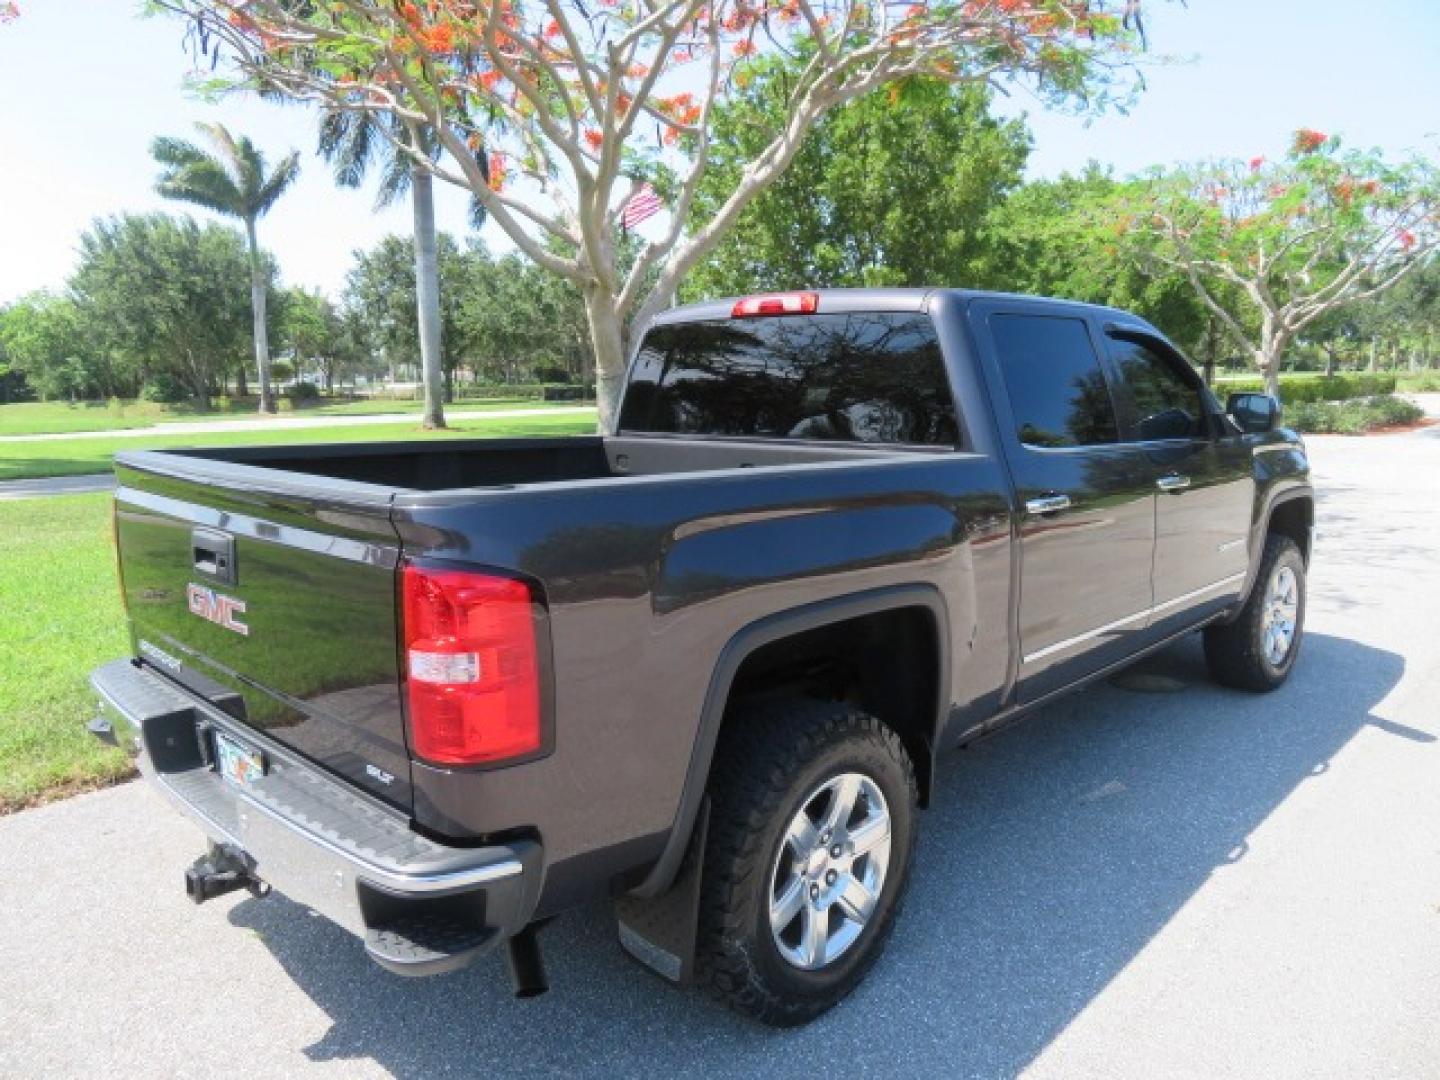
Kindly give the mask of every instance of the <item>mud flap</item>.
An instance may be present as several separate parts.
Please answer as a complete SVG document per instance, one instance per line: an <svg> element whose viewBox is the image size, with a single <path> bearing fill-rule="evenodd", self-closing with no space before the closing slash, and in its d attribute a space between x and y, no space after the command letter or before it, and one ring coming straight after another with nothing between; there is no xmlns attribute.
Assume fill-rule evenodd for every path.
<svg viewBox="0 0 1440 1080"><path fill-rule="evenodd" d="M693 982L702 865L711 807L708 796L701 802L691 838L674 881L666 891L652 898L622 896L615 901L620 943L631 956L666 979L682 986Z"/></svg>

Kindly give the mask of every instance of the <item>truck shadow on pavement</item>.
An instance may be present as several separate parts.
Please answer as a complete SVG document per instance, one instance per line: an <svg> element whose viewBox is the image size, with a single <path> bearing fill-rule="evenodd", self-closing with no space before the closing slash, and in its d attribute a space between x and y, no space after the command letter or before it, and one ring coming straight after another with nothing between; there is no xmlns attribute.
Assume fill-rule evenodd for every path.
<svg viewBox="0 0 1440 1080"><path fill-rule="evenodd" d="M254 930L293 979L333 1021L325 1037L305 1050L312 1061L369 1060L397 1075L792 1075L810 1062L826 1062L856 1074L1011 1075L1023 1068L1135 957L1215 871L1246 858L1248 836L1302 783L1325 783L1329 760L1361 729L1373 725L1393 737L1432 743L1434 736L1371 715L1403 674L1402 657L1337 637L1309 634L1296 675L1281 692L1261 698L1212 686L1195 636L1143 662L1127 677L1088 689L943 762L933 808L924 814L910 897L887 953L858 992L831 1013L801 1031L773 1032L734 1016L698 992L673 990L622 955L607 905L565 915L542 934L553 990L534 1002L514 1001L498 954L457 975L409 981L372 966L355 939L279 896L234 907L231 922ZM1124 686L1168 688L1174 692L1137 692Z"/></svg>

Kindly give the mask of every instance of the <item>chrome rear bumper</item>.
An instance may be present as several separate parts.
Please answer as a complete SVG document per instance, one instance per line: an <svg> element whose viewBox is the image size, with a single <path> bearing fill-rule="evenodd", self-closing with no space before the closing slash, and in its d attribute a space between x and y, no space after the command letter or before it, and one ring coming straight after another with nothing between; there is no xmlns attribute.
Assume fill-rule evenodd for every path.
<svg viewBox="0 0 1440 1080"><path fill-rule="evenodd" d="M371 956L392 969L414 974L453 968L457 949L415 948L414 926L422 923L448 945L465 944L466 959L523 929L533 914L542 873L540 845L528 840L471 848L447 847L413 832L404 816L349 788L264 736L189 694L153 670L124 659L104 666L90 675L100 711L90 729L136 754L141 772L215 843L239 853L250 875L366 940ZM244 787L216 773L209 741L217 730L265 753L266 774ZM397 939L404 943L401 958L393 955Z"/></svg>

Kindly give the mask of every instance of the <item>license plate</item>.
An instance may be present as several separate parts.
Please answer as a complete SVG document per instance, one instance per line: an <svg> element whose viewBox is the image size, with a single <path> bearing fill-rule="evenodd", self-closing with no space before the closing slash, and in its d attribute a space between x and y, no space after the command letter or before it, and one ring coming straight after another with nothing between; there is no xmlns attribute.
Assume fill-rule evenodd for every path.
<svg viewBox="0 0 1440 1080"><path fill-rule="evenodd" d="M214 734L216 764L217 770L225 779L240 786L250 785L265 775L265 759L262 752L251 748L216 730Z"/></svg>

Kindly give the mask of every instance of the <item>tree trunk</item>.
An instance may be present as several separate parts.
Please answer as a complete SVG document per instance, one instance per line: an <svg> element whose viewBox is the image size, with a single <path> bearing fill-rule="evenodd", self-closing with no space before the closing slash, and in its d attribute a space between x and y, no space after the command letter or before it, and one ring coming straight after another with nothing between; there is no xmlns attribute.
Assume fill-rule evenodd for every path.
<svg viewBox="0 0 1440 1080"><path fill-rule="evenodd" d="M626 343L624 339L623 324L616 309L615 298L603 289L593 285L585 288L584 297L587 320L594 352L596 397L599 414L599 427L602 432L614 431L626 368Z"/></svg>
<svg viewBox="0 0 1440 1080"><path fill-rule="evenodd" d="M1264 380L1265 392L1278 400L1280 396L1279 369L1281 356L1278 351L1262 347L1255 352L1254 360L1261 373Z"/></svg>
<svg viewBox="0 0 1440 1080"><path fill-rule="evenodd" d="M272 414L277 411L271 380L266 311L267 297L267 284L265 270L256 234L256 225L254 219L246 219L246 228L251 270L251 289L254 349L260 384L259 412Z"/></svg>
<svg viewBox="0 0 1440 1080"><path fill-rule="evenodd" d="M1266 370L1265 375L1265 381L1266 393L1279 400L1281 395L1280 390L1279 375L1277 370L1271 368Z"/></svg>
<svg viewBox="0 0 1440 1080"><path fill-rule="evenodd" d="M238 366L237 383L237 396L241 398L247 397L249 392L248 385L248 377L245 364L243 362Z"/></svg>
<svg viewBox="0 0 1440 1080"><path fill-rule="evenodd" d="M424 390L422 425L426 429L444 428L441 323L439 301L438 256L433 197L433 182L431 172L417 165L412 171L411 183L414 218L414 238L417 310Z"/></svg>
<svg viewBox="0 0 1440 1080"><path fill-rule="evenodd" d="M202 370L202 366L196 362L192 351L186 349L186 369L188 373L192 403L196 410L203 414L209 410L210 403L208 374Z"/></svg>

